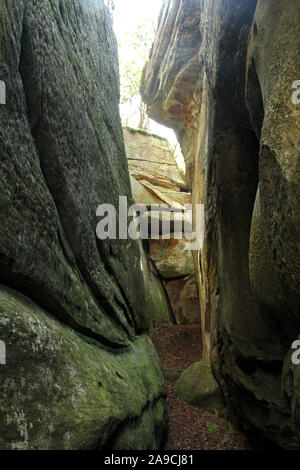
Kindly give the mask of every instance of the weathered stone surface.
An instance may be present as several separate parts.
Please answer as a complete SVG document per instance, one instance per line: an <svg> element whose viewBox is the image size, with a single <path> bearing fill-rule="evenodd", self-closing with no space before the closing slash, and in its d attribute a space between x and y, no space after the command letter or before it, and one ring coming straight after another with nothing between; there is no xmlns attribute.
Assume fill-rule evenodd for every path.
<svg viewBox="0 0 300 470"><path fill-rule="evenodd" d="M166 140L140 130L124 128L124 136L134 199L136 203L146 205L149 210L144 215L148 222L148 233L149 239L147 255L154 263L158 276L154 276L149 270L147 265L144 261L144 275L146 290L150 306L152 301L156 305L151 316L154 320L175 321L179 324L184 323L193 323L199 321L199 304L196 284L191 277L194 273L194 262L191 251L185 251L188 241L184 239L183 231L187 234L193 231L192 216L191 212L183 211L185 205L191 205L191 194L185 191L185 182ZM189 279L174 281L177 290L175 294L172 284L168 283L166 289L163 280L185 277L189 275ZM167 212L167 206L175 207L179 212ZM174 233L180 234L182 241L174 240ZM166 299L171 306L166 309ZM163 235L171 240L163 239Z"/></svg>
<svg viewBox="0 0 300 470"><path fill-rule="evenodd" d="M200 2L196 0L190 0L184 3L179 0L164 1L161 11L157 34L158 41L154 42L150 58L149 65L145 68L141 90L142 95L148 106L148 113L160 123L173 126L181 143L186 162L187 174L190 181L192 180L192 174L194 166L194 155L192 150L195 144L195 133L197 125L197 118L199 111L199 98L195 92L195 83L200 81L201 63L199 53L199 44L201 37L199 26L200 16Z"/></svg>
<svg viewBox="0 0 300 470"><path fill-rule="evenodd" d="M151 183L144 179L139 181L148 191L151 195L161 200L163 203L175 208L184 210L184 205L188 205L191 204L191 194L189 193L173 191L164 188L156 184ZM143 172L148 172L148 170L144 168Z"/></svg>
<svg viewBox="0 0 300 470"><path fill-rule="evenodd" d="M249 52L249 62L254 61L261 89L261 95L264 107L264 119L261 131L259 168L260 176L260 207L263 225L268 247L272 255L272 260L274 264L274 275L278 278L287 304L282 310L282 316L289 312L299 324L300 316L300 304L299 300L300 286L300 254L299 250L300 226L299 189L300 182L299 131L300 127L299 116L299 105L295 105L292 100L292 85L300 71L300 46L296 39L300 33L300 3L289 0L285 6L266 1L259 4L255 15ZM280 38L276 48L273 43L276 37ZM253 116L254 110L248 101L250 112Z"/></svg>
<svg viewBox="0 0 300 470"><path fill-rule="evenodd" d="M137 247L131 241L99 243L95 237L96 209L100 203L110 202L117 205L119 194L131 196L118 110L118 87L115 42L112 32L105 39L104 26L109 20L109 13L103 9L96 15L90 2L70 2L70 11L55 1L51 4L33 0L8 10L2 5L2 20L7 15L7 23L17 26L3 44L2 69L7 71L3 78L7 80L8 104L1 107L1 129L2 187L1 210L4 222L1 226L1 280L19 289L50 310L54 308L59 316L79 329L84 328L117 344L126 344L128 334L133 336L135 324L142 327L143 322L135 292L137 284L142 288ZM82 31L75 40L73 25L75 15ZM132 275L128 276L124 266L132 266ZM100 83L97 76L100 72L102 79Z"/></svg>
<svg viewBox="0 0 300 470"><path fill-rule="evenodd" d="M189 324L200 323L200 309L198 291L197 284L195 278L187 279L181 279L167 282L166 287L176 321L177 324Z"/></svg>
<svg viewBox="0 0 300 470"><path fill-rule="evenodd" d="M194 263L191 251L185 249L188 242L183 238L182 234L175 233L171 235L171 239L163 240L165 239L151 240L150 247L150 256L159 272L164 279L169 279L188 276L194 274ZM176 236L181 236L181 239L175 239Z"/></svg>
<svg viewBox="0 0 300 470"><path fill-rule="evenodd" d="M124 128L123 130L130 174L132 183L133 197L137 203L146 204L151 198L155 200L154 204L167 204L173 207L182 208L186 204L191 204L191 194L187 191L187 187L184 175L180 171L173 154L166 139L153 135L141 130L137 130L129 128ZM141 185L144 189L143 193Z"/></svg>
<svg viewBox="0 0 300 470"><path fill-rule="evenodd" d="M185 2L166 0L163 5L156 40L148 63L145 69L142 91L150 116L173 127L177 133L188 166L193 202L205 202L206 220L205 243L201 252L195 256L198 267L196 274L199 285L204 352L211 354L213 369L227 401L245 426L287 448L299 448L299 418L297 408L298 375L290 361L289 347L299 334L299 197L299 106L292 103L292 84L300 74L300 6L298 1L276 2L269 0L236 1L208 0ZM188 71L194 63L195 76ZM178 106L173 106L178 96Z"/></svg>
<svg viewBox="0 0 300 470"><path fill-rule="evenodd" d="M286 336L293 339L297 330L297 323L288 307L286 298L281 284L276 275L274 263L266 238L261 212L260 191L258 189L252 220L249 257L250 261L250 275L252 290L254 294L261 313L275 336L278 335L278 326L280 326L282 337ZM282 312L286 312L283 317Z"/></svg>
<svg viewBox="0 0 300 470"><path fill-rule="evenodd" d="M6 339L9 347L8 366L1 370L1 447L44 448L69 448L103 446L119 424L134 417L138 429L142 411L155 404L162 392L147 377L146 366L135 381L137 363L156 361L151 345L145 337L137 337L151 324L145 304L145 294L138 245L132 240L100 242L96 237L96 208L103 203L118 205L119 194L132 200L128 169L118 108L119 92L116 42L112 29L110 13L103 0L22 0L15 2L8 0L0 4L0 79L7 83L7 104L0 107L1 175L0 282L27 296L40 306L31 311L31 304L21 316L23 301L6 300L6 293L1 291L1 339ZM112 370L118 364L127 368L123 389L134 383L133 391L124 404L118 377L112 374L106 391L97 385L98 370ZM141 446L159 445L159 432L156 439L152 433L139 440ZM163 375L157 368L156 384L163 389ZM161 413L153 409L153 427L162 418ZM56 388L55 373L61 390ZM38 357L39 345L44 354ZM135 400L134 395L139 395L139 406ZM69 347L64 356L63 345ZM93 347L85 343L94 340ZM31 380L26 380L26 370ZM18 346L14 348L13 338Z"/></svg>
<svg viewBox="0 0 300 470"><path fill-rule="evenodd" d="M130 172L135 172L135 178L138 179L146 179L152 182L154 181L156 185L179 191L186 189L186 184L184 176L180 171L177 165L173 154L170 149L168 141L161 137L150 134L140 130L136 130L129 128L123 128L124 136L128 161ZM139 171L141 174L139 177Z"/></svg>
<svg viewBox="0 0 300 470"><path fill-rule="evenodd" d="M142 335L134 341L129 343L128 348L121 354L117 354L61 323L27 298L10 289L0 286L0 337L6 342L7 356L7 364L0 369L0 387L1 391L0 404L0 449L100 449L104 447L122 449L155 449L160 446L165 418L164 387L159 359L147 335ZM133 435L138 435L138 440L133 442Z"/></svg>
<svg viewBox="0 0 300 470"><path fill-rule="evenodd" d="M148 190L148 189L132 176L130 176L131 185L132 189L132 193L135 201L138 201L139 204L143 204L147 207L153 205L160 205L165 203L159 198L159 197L152 193L152 195Z"/></svg>
<svg viewBox="0 0 300 470"><path fill-rule="evenodd" d="M163 284L160 279L156 276L151 268L151 263L145 250L143 249L142 242L140 242L141 263L145 287L145 308L148 312L147 317L154 321L172 323L173 319L173 314L167 294Z"/></svg>
<svg viewBox="0 0 300 470"><path fill-rule="evenodd" d="M210 362L201 361L193 364L182 373L175 385L175 390L177 394L182 400L191 405L200 407L212 412L222 410L224 404L223 404L219 388L213 376Z"/></svg>

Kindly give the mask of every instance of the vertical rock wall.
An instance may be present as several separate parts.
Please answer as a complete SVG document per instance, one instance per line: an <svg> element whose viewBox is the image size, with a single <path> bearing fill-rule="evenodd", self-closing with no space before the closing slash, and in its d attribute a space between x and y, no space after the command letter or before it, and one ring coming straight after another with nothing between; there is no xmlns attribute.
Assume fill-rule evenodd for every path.
<svg viewBox="0 0 300 470"><path fill-rule="evenodd" d="M145 331L150 324L147 312L138 245L132 240L113 240L99 241L96 236L96 209L100 204L109 203L117 207L120 194L132 201L128 169L118 108L119 100L119 85L116 41L113 33L110 13L103 0L2 0L0 7L0 79L6 82L7 104L0 107L1 212L0 247L0 339L6 343L6 365L0 366L0 449L26 449L159 448L165 421L164 382L158 357Z"/></svg>
<svg viewBox="0 0 300 470"><path fill-rule="evenodd" d="M205 245L196 258L205 348L210 351L213 369L224 396L243 425L287 448L299 448L299 367L291 363L291 344L299 336L299 257L299 129L300 123L299 106L292 102L292 84L300 75L300 7L298 1L274 2L270 0L212 0L190 1L164 0L157 35L143 78L142 91L150 116L173 127L177 132L190 172L193 201L205 203L206 222Z"/></svg>

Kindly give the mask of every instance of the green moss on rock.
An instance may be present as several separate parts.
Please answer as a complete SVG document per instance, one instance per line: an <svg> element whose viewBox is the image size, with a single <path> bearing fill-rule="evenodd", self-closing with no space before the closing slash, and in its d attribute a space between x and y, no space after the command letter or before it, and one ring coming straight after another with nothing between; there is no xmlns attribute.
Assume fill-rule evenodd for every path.
<svg viewBox="0 0 300 470"><path fill-rule="evenodd" d="M165 386L159 359L148 335L141 335L122 352L101 347L97 342L89 341L58 321L27 298L1 285L0 290L0 337L6 343L7 355L7 364L0 367L0 449L85 449L102 448L109 444L112 448L135 449L158 448L164 431L165 421ZM137 442L133 438L133 434L139 435Z"/></svg>
<svg viewBox="0 0 300 470"><path fill-rule="evenodd" d="M217 410L221 410L225 407L222 402L220 392L216 381L212 373L211 366L208 361L203 361L201 362L197 362L193 364L185 370L175 384L175 391L179 397L185 402L191 405L206 409L207 410L212 412Z"/></svg>

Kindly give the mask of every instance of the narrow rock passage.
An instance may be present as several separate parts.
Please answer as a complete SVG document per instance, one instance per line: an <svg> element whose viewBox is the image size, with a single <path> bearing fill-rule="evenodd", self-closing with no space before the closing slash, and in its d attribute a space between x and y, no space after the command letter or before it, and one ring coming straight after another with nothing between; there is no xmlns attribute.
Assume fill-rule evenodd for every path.
<svg viewBox="0 0 300 470"><path fill-rule="evenodd" d="M174 388L176 380L182 371L193 363L201 359L201 347L198 342L201 335L200 325L175 325L160 323L155 326L151 335L162 362L166 378L168 412L169 416L169 432L165 446L165 450L247 450L253 447L246 435L234 428L232 424L223 419L216 413L214 414L187 404L177 397Z"/></svg>

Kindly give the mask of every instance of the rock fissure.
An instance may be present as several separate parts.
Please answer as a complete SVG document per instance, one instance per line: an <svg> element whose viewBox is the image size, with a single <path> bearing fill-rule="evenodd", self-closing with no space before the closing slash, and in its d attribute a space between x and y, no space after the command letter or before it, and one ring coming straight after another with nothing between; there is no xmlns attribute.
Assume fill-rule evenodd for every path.
<svg viewBox="0 0 300 470"><path fill-rule="evenodd" d="M269 0L224 2L220 0L180 3L175 0L164 0L155 42L144 71L141 92L151 118L172 127L177 134L186 163L193 203L205 203L205 242L201 252L194 256L201 309L202 326L203 358L211 363L214 375L231 411L245 428L254 430L256 434L285 448L299 448L299 425L297 416L299 383L295 380L298 375L290 359L290 347L299 330L299 232L300 221L296 194L299 189L299 147L295 139L299 129L299 109L292 104L290 87L300 70L299 56L300 14L299 2L291 0L283 5ZM205 376L204 361L185 373L179 381L178 390L188 385L193 375ZM186 64L194 58L197 65L194 75ZM200 35L194 36L194 28L198 18ZM186 63L182 63L182 50L185 46ZM203 392L200 386L198 399Z"/></svg>
<svg viewBox="0 0 300 470"><path fill-rule="evenodd" d="M300 0L277 2L270 0L163 0L154 41L142 74L141 93L149 117L175 131L185 161L186 173L181 172L167 140L150 132L122 126L120 115L120 79L117 44L107 0L4 0L0 6L0 92L5 91L5 104L0 104L0 213L0 449L11 450L62 449L157 450L164 444L181 450L183 445L207 448L245 448L249 442L234 443L228 429L224 439L225 415L266 446L300 449L300 374L294 346L300 330L299 107L292 94L300 69ZM119 208L120 196L126 196L128 206L143 205L148 211L135 220L147 224L148 240L99 240L96 235L98 206L105 203ZM186 249L196 222L185 206L205 205L204 245L198 251ZM166 398L170 413L168 440ZM183 435L191 422L190 436Z"/></svg>

